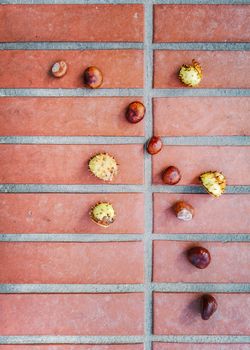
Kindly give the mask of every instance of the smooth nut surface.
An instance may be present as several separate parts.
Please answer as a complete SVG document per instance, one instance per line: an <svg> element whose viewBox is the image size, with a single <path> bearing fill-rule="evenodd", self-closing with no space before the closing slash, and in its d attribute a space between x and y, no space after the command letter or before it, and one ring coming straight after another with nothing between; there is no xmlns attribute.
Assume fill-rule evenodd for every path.
<svg viewBox="0 0 250 350"><path fill-rule="evenodd" d="M170 185L174 185L178 183L181 179L181 174L179 170L179 169L174 166L168 166L170 167L166 168L163 174L162 179L164 183Z"/></svg>
<svg viewBox="0 0 250 350"><path fill-rule="evenodd" d="M138 101L133 101L135 102L130 103L128 107L126 112L126 116L127 120L131 123L137 123L141 121L144 117L145 113L145 107L142 103Z"/></svg>
<svg viewBox="0 0 250 350"><path fill-rule="evenodd" d="M58 78L62 77L66 74L67 70L67 66L66 62L62 61L59 61L54 63L51 69L51 72L53 76Z"/></svg>
<svg viewBox="0 0 250 350"><path fill-rule="evenodd" d="M207 320L214 314L217 309L218 305L216 300L212 295L206 294L208 295L203 295L201 298L200 306L201 308L201 316L203 320Z"/></svg>
<svg viewBox="0 0 250 350"><path fill-rule="evenodd" d="M147 145L147 152L152 155L154 155L160 152L163 146L163 144L160 138L161 137L153 136L149 141Z"/></svg>
<svg viewBox="0 0 250 350"><path fill-rule="evenodd" d="M204 269L205 268L210 264L211 258L209 251L205 248L199 246L191 248L187 252L187 256L190 263L196 267L200 269Z"/></svg>
<svg viewBox="0 0 250 350"><path fill-rule="evenodd" d="M185 221L189 221L193 219L194 213L194 208L189 203L182 201L178 201L174 206L174 210L176 215L178 219Z"/></svg>
<svg viewBox="0 0 250 350"><path fill-rule="evenodd" d="M91 66L92 67L88 67L84 72L83 78L84 82L84 83L87 87L95 89L101 86L103 82L103 77L102 73L97 67Z"/></svg>

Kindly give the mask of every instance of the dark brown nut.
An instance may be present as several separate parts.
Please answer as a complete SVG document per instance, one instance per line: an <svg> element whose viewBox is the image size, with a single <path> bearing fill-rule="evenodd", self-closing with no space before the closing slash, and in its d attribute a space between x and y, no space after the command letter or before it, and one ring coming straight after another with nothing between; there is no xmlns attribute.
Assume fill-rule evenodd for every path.
<svg viewBox="0 0 250 350"><path fill-rule="evenodd" d="M147 145L147 152L152 155L154 155L160 152L163 146L163 144L160 138L161 137L153 136L149 141Z"/></svg>
<svg viewBox="0 0 250 350"><path fill-rule="evenodd" d="M51 69L51 72L54 77L60 78L64 76L66 74L67 70L67 66L66 62L62 61L59 61L54 63Z"/></svg>
<svg viewBox="0 0 250 350"><path fill-rule="evenodd" d="M84 80L84 84L88 87L93 89L97 88L101 86L103 82L103 76L101 72L97 67L91 66L92 67L88 67L84 72L83 78Z"/></svg>
<svg viewBox="0 0 250 350"><path fill-rule="evenodd" d="M142 103L138 101L133 101L135 102L130 103L128 107L126 112L126 116L127 120L131 123L137 123L141 121L144 117L145 113L145 107Z"/></svg>
<svg viewBox="0 0 250 350"><path fill-rule="evenodd" d="M178 219L185 221L191 221L194 215L194 209L191 205L186 202L182 201L178 201L174 206L174 210Z"/></svg>
<svg viewBox="0 0 250 350"><path fill-rule="evenodd" d="M179 169L174 166L168 166L170 167L166 168L163 174L162 179L164 183L170 185L174 185L178 183L181 179L181 174L179 170Z"/></svg>
<svg viewBox="0 0 250 350"><path fill-rule="evenodd" d="M210 264L211 258L209 251L205 248L199 246L191 248L187 252L187 256L190 263L196 267L200 269L204 269L205 268Z"/></svg>
<svg viewBox="0 0 250 350"><path fill-rule="evenodd" d="M201 316L203 320L207 320L214 314L217 309L218 305L216 299L211 295L207 294L202 296L201 299L200 308L201 306Z"/></svg>

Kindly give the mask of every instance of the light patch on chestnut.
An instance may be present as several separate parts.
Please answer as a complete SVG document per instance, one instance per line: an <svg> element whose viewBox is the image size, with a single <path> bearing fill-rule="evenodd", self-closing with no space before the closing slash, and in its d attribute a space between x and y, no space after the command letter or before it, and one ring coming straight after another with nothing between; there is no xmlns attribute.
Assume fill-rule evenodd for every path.
<svg viewBox="0 0 250 350"><path fill-rule="evenodd" d="M189 221L193 219L194 213L194 209L189 203L182 201L180 201L175 204L174 209L176 215L179 220L185 221Z"/></svg>

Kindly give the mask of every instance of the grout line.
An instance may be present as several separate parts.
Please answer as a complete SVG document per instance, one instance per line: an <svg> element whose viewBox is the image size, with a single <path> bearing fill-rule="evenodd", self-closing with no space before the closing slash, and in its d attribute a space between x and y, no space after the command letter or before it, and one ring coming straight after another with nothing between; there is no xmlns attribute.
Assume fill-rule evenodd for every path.
<svg viewBox="0 0 250 350"><path fill-rule="evenodd" d="M164 42L160 43L154 43L153 45L153 49L156 50L188 50L215 51L249 51L250 49L250 43L246 42L196 42L198 43L190 42L183 42L173 43Z"/></svg>
<svg viewBox="0 0 250 350"><path fill-rule="evenodd" d="M211 5L215 4L219 4L223 5L228 4L248 4L250 3L249 0L153 0L153 3L156 4L207 4Z"/></svg>
<svg viewBox="0 0 250 350"><path fill-rule="evenodd" d="M154 234L152 238L152 239L156 241L159 240L166 241L164 240L173 241L183 241L202 242L200 241L207 242L220 242L224 243L235 242L250 242L250 234L241 234L237 233L229 234L224 234L203 233L199 234Z"/></svg>
<svg viewBox="0 0 250 350"><path fill-rule="evenodd" d="M180 145L184 145L207 146L233 146L231 145L240 146L249 146L250 144L250 136L186 136L172 137L174 136L168 137L167 136L162 138L164 145L172 145L176 146Z"/></svg>
<svg viewBox="0 0 250 350"><path fill-rule="evenodd" d="M238 283L152 283L152 290L155 292L181 293L250 293L250 284Z"/></svg>
<svg viewBox="0 0 250 350"><path fill-rule="evenodd" d="M234 96L250 96L250 89L233 89L221 88L217 89L209 88L206 89L202 88L178 88L174 89L166 88L154 88L152 91L152 96L155 97L186 97L184 96L193 97L197 96L200 97L217 97L223 96L221 97Z"/></svg>
<svg viewBox="0 0 250 350"><path fill-rule="evenodd" d="M175 185L177 186L159 185L153 185L152 188L152 192L159 193L170 193L191 194L205 194L207 193L203 186L195 185L189 185L183 186ZM229 194L246 194L250 193L250 186L248 185L236 185L234 186L228 186L227 185L226 190L224 195Z"/></svg>
<svg viewBox="0 0 250 350"><path fill-rule="evenodd" d="M221 343L219 344L228 343L232 344L243 343L250 343L250 336L238 335L156 335L152 337L152 340L156 342L179 343Z"/></svg>

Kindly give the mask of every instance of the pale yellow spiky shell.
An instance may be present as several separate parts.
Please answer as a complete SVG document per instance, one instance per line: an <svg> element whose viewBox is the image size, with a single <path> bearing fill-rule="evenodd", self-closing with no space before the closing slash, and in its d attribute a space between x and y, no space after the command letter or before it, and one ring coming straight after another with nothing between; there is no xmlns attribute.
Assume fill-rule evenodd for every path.
<svg viewBox="0 0 250 350"><path fill-rule="evenodd" d="M226 179L224 175L220 172L216 171L210 171L204 173L200 175L200 179L207 192L217 198L221 196L225 190L226 186Z"/></svg>
<svg viewBox="0 0 250 350"><path fill-rule="evenodd" d="M98 202L97 204L92 207L90 212L89 214L91 219L97 224L103 227L107 227L114 222L115 218L115 212L113 207L111 203L105 202Z"/></svg>
<svg viewBox="0 0 250 350"><path fill-rule="evenodd" d="M197 87L200 82L202 78L202 69L199 63L194 60L192 60L192 65L182 65L180 70L179 73L179 78L182 83L188 86L193 87Z"/></svg>
<svg viewBox="0 0 250 350"><path fill-rule="evenodd" d="M91 172L93 174L98 178L104 181L112 181L115 176L117 175L118 171L118 165L114 157L110 155L107 153L98 153L90 159L88 165L89 169Z"/></svg>

